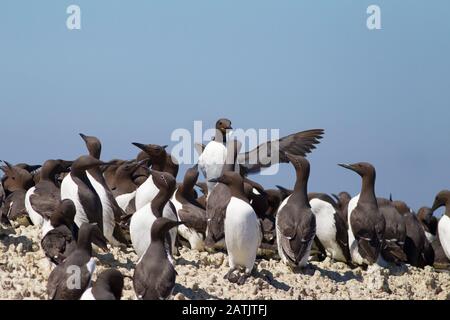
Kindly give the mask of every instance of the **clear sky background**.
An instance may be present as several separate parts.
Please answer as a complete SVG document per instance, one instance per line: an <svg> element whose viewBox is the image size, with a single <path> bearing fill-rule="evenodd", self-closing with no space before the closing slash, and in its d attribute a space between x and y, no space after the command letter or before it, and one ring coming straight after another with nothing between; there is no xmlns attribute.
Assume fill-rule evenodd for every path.
<svg viewBox="0 0 450 320"><path fill-rule="evenodd" d="M361 1L237 0L123 1L51 0L39 1L5 0L0 3L0 157L11 162L41 163L50 158L71 159L85 153L84 144L77 134L81 132L99 137L103 143L103 159L134 157L138 150L129 142L169 144L172 131L177 128L192 128L194 120L203 120L205 126L212 126L219 117L228 117L236 128L279 128L282 135L313 128L325 128L325 139L309 158L312 166L310 190L330 193L346 190L354 194L360 190L360 179L356 175L337 166L339 162L369 161L377 167L377 195L406 200L415 209L423 205L431 206L435 193L450 186L450 2L446 0L422 1ZM291 187L295 181L291 165L283 165L278 176L254 177L268 188L278 184ZM70 31L66 28L66 8L71 4L80 5L82 12L82 30ZM366 26L366 9L371 3L381 6L382 30L369 31Z"/></svg>

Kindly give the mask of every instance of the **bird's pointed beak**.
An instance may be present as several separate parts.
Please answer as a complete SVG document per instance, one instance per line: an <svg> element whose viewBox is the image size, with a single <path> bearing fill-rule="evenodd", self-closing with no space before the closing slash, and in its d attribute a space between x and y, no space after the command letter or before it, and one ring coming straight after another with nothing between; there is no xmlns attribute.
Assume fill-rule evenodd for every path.
<svg viewBox="0 0 450 320"><path fill-rule="evenodd" d="M354 171L354 169L351 165L347 164L338 164L338 166L348 169Z"/></svg>
<svg viewBox="0 0 450 320"><path fill-rule="evenodd" d="M13 166L8 162L4 160L2 160L6 165L8 168L12 169Z"/></svg>
<svg viewBox="0 0 450 320"><path fill-rule="evenodd" d="M80 136L85 142L87 138L87 136L82 133L79 133Z"/></svg>
<svg viewBox="0 0 450 320"><path fill-rule="evenodd" d="M434 212L442 206L442 204L437 201L434 201L433 205L431 209L431 213L433 214Z"/></svg>
<svg viewBox="0 0 450 320"><path fill-rule="evenodd" d="M133 142L132 144L140 149L144 151L146 150L146 145L139 143Z"/></svg>
<svg viewBox="0 0 450 320"><path fill-rule="evenodd" d="M214 179L209 179L208 182L216 183L220 182L218 178L212 178Z"/></svg>

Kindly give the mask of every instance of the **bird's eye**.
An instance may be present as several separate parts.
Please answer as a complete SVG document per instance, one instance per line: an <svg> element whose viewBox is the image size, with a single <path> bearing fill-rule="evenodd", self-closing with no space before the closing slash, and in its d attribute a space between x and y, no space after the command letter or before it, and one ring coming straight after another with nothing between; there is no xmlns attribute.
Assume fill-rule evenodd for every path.
<svg viewBox="0 0 450 320"><path fill-rule="evenodd" d="M219 121L219 125L222 125L224 123L220 122Z"/></svg>

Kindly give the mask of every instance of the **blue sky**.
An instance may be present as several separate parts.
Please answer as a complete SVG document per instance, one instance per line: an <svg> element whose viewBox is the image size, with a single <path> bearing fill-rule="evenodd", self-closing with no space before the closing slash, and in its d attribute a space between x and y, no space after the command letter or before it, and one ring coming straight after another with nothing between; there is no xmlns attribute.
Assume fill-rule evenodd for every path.
<svg viewBox="0 0 450 320"><path fill-rule="evenodd" d="M1 158L13 162L39 163L49 158L74 158L86 152L77 132L99 136L103 143L103 158L132 158L137 152L131 141L174 145L170 141L171 132L177 128L192 128L194 120L203 120L205 126L214 124L218 117L228 117L237 128L279 128L282 135L313 128L323 128L327 131L323 142L309 158L312 166L310 190L330 193L347 190L353 194L359 192L360 180L356 175L336 166L341 162L369 161L376 166L378 175L376 190L379 196L393 195L408 202L414 208L431 204L436 192L450 186L450 1L349 1L248 0L134 1L47 0L43 1L5 0L0 5L0 62ZM278 176L254 177L268 188L278 184L290 187L294 182L293 169L284 164ZM71 4L80 5L82 13L82 30L70 31L66 28L66 8ZM371 3L381 6L382 30L370 31L366 28L366 9Z"/></svg>

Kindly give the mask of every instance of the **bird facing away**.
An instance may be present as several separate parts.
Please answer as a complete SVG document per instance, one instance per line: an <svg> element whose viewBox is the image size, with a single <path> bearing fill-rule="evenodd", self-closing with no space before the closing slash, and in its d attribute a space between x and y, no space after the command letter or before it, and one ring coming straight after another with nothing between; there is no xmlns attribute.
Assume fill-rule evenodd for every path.
<svg viewBox="0 0 450 320"><path fill-rule="evenodd" d="M284 200L279 208L276 219L277 241L279 254L283 262L292 268L303 267L307 264L310 252L316 233L316 218L311 209L308 198L307 188L310 172L310 165L306 158L286 153L286 156L295 168L296 174L296 182L294 188L293 193Z"/></svg>

